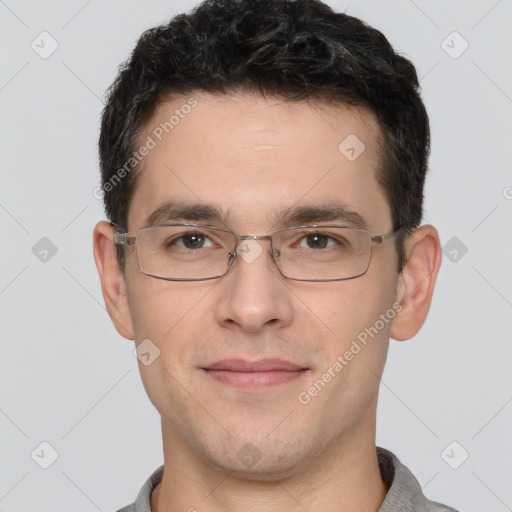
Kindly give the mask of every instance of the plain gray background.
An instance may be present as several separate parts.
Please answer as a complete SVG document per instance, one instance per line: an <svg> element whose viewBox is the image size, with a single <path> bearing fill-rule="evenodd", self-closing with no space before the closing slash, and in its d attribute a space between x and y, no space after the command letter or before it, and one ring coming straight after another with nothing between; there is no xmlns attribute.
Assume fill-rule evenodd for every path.
<svg viewBox="0 0 512 512"><path fill-rule="evenodd" d="M0 0L0 96L1 150L0 223L2 246L0 273L0 432L0 512L114 511L133 500L147 477L163 461L159 417L146 396L139 375L132 344L117 335L105 310L92 254L91 234L94 224L104 217L101 202L93 196L99 181L96 147L103 94L115 75L117 66L126 59L142 31L196 5L196 1ZM413 471L428 497L467 512L512 510L512 412L511 345L512 281L511 261L512 177L510 160L512 108L512 73L510 68L512 1L330 0L330 6L360 17L384 32L394 46L416 64L432 126L432 157L426 191L426 222L436 225L446 250L430 315L420 334L408 342L392 342L381 386L377 430L377 444L392 450ZM59 456L46 470L39 466L51 462L53 450L41 442L49 443ZM58 42L56 51L45 59L40 56L51 49ZM206 508L198 499L196 509Z"/></svg>

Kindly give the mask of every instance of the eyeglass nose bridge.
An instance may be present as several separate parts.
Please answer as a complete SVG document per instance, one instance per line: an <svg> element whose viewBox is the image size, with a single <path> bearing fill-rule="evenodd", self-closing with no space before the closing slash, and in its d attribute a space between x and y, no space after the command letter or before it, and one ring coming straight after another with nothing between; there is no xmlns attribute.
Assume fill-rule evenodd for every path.
<svg viewBox="0 0 512 512"><path fill-rule="evenodd" d="M238 248L241 241L246 240L269 240L270 242L272 251L271 252L277 264L277 260L280 256L280 251L274 248L272 244L273 240L273 235L264 235L260 236L254 235L236 235L236 245L233 251L228 253L228 270L232 265L234 261L238 255Z"/></svg>

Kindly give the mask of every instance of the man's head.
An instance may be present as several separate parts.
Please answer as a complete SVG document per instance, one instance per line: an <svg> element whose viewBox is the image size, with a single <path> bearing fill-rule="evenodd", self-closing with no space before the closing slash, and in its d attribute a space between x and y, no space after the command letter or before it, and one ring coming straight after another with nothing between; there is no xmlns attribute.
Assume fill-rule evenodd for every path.
<svg viewBox="0 0 512 512"><path fill-rule="evenodd" d="M168 281L143 274L134 247L113 246L114 227L102 222L95 229L95 254L107 308L120 334L139 343L149 339L150 354L160 354L150 365L139 364L148 395L162 416L165 441L176 458L261 479L303 471L373 440L378 386L385 362L389 338L408 339L418 331L427 315L440 262L439 240L432 226L419 226L428 151L428 120L417 90L418 84L413 65L395 54L383 35L354 18L334 12L318 1L216 1L202 3L193 13L145 33L112 88L103 118L100 149L105 197L106 210L111 220L129 234L155 224L194 222L231 230L239 235L268 235L285 227L317 224L358 226L377 236L403 228L410 232L397 248L393 243L374 244L368 272L354 279L325 282L287 280L278 270L268 241L258 242L262 251L251 261L239 256L223 278L203 281ZM267 379L280 379L285 372L263 375L256 390L254 377L240 371L233 382L231 364L251 364L264 360L286 360L300 369L286 381L270 384ZM194 248L174 239L161 244L177 257L195 259ZM345 210L343 222L332 215L334 205ZM205 240L204 251L219 249L215 240ZM293 239L290 248L311 242ZM117 258L117 249L123 250L122 269ZM309 259L297 260L306 269ZM322 250L305 245L305 251Z"/></svg>

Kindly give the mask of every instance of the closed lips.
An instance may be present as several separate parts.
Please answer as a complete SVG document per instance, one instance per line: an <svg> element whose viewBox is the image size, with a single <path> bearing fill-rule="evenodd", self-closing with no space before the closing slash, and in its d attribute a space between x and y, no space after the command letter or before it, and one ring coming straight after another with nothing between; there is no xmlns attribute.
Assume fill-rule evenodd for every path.
<svg viewBox="0 0 512 512"><path fill-rule="evenodd" d="M224 359L216 362L204 368L206 370L220 370L238 372L256 372L279 371L295 371L306 370L307 368L290 362L285 360L277 359L266 359L255 361L249 361L241 359Z"/></svg>

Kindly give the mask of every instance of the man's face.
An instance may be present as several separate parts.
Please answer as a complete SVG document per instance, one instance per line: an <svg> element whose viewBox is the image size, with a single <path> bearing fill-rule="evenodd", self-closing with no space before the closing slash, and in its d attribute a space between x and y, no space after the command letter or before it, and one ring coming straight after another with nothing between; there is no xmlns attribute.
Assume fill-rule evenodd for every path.
<svg viewBox="0 0 512 512"><path fill-rule="evenodd" d="M394 303L397 288L396 255L394 244L375 245L369 271L357 279L329 282L304 282L287 279L280 274L266 241L258 241L264 251L250 263L239 256L227 274L220 279L195 282L164 281L139 273L135 252L126 250L126 288L134 337L137 343L149 338L160 350L160 355L150 366L140 365L142 380L151 400L163 417L164 440L189 457L226 470L262 478L267 471L284 475L301 467L311 470L319 454L333 453L363 438L373 442L378 384L386 358L391 321L368 341L341 369L334 363L348 351L360 333L373 326ZM175 201L215 205L225 214L225 221L195 221L229 228L239 235L268 235L282 227L278 213L304 205L321 206L339 203L363 218L370 233L381 234L393 231L390 209L377 179L380 131L372 115L343 106L332 107L251 97L196 94L197 104L160 142L152 132L186 103L186 98L161 105L139 139L143 144L150 135L157 143L144 160L143 169L128 212L128 231L135 232L144 226L152 213L166 203ZM246 388L217 379L208 368L224 358L251 362L267 359L282 359L303 368L289 381L258 388ZM349 135L354 146L355 136L366 146L363 152L354 159L363 146L338 148ZM320 378L324 384L316 394L307 392ZM309 224L343 224L319 218ZM190 219L162 219L171 222L195 222ZM331 379L322 376L331 367Z"/></svg>

